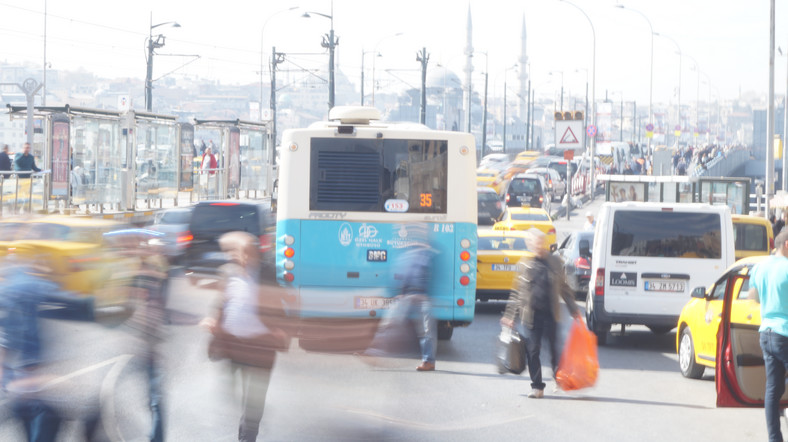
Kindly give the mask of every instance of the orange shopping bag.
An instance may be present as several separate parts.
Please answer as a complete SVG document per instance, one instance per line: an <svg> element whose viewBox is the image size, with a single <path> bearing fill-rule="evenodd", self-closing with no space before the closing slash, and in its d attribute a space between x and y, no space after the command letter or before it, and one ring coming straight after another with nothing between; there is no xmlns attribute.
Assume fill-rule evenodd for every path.
<svg viewBox="0 0 788 442"><path fill-rule="evenodd" d="M572 324L556 375L556 382L563 391L576 390L593 386L597 379L599 368L597 353L597 339L593 332L589 331L581 319L575 319Z"/></svg>

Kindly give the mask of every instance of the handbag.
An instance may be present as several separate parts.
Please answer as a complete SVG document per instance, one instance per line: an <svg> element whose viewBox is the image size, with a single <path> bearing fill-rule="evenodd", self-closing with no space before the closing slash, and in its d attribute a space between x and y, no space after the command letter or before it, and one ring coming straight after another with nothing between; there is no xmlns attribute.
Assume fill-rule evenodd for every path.
<svg viewBox="0 0 788 442"><path fill-rule="evenodd" d="M598 376L599 368L597 353L597 336L588 329L582 319L575 319L572 324L566 344L557 369L555 379L559 387L565 391L574 390L590 387L594 385Z"/></svg>
<svg viewBox="0 0 788 442"><path fill-rule="evenodd" d="M508 327L503 327L499 336L497 362L498 370L501 375L507 372L515 374L521 374L526 368L525 352L522 338L516 330Z"/></svg>
<svg viewBox="0 0 788 442"><path fill-rule="evenodd" d="M220 330L215 332L208 346L208 356L210 360L215 361L226 359L242 364L261 367L271 367L277 351L287 351L289 347L289 337L282 331L277 329L269 333L247 338L238 337Z"/></svg>

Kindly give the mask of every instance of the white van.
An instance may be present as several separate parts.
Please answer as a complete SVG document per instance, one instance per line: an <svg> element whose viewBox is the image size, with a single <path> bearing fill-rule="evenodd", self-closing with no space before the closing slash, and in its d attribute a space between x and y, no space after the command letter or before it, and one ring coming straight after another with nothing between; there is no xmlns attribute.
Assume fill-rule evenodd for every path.
<svg viewBox="0 0 788 442"><path fill-rule="evenodd" d="M595 332L600 344L604 344L612 323L647 325L654 333L666 333L675 327L682 308L687 302L694 287L712 285L718 276L735 261L733 225L728 207L703 204L673 203L609 202L603 204L598 215L594 239L591 277L586 305L586 316L589 328Z"/></svg>

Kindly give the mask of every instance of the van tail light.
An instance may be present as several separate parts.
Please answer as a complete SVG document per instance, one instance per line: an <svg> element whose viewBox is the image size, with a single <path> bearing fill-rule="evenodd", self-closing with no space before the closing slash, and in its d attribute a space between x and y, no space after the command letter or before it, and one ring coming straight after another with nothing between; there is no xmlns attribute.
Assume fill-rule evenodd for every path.
<svg viewBox="0 0 788 442"><path fill-rule="evenodd" d="M505 197L505 201L508 203L510 200L510 195L507 193Z"/></svg>
<svg viewBox="0 0 788 442"><path fill-rule="evenodd" d="M770 250L773 250L775 247L774 238L769 238L769 242Z"/></svg>
<svg viewBox="0 0 788 442"><path fill-rule="evenodd" d="M542 203L544 202L544 200L543 196L540 196L539 198L539 202Z"/></svg>
<svg viewBox="0 0 788 442"><path fill-rule="evenodd" d="M260 252L264 254L268 252L272 249L273 245L272 234L264 234L259 236L259 246Z"/></svg>
<svg viewBox="0 0 788 442"><path fill-rule="evenodd" d="M190 243L194 238L193 234L189 231L185 231L187 232L183 232L177 237L176 242L179 244Z"/></svg>
<svg viewBox="0 0 788 442"><path fill-rule="evenodd" d="M576 257L574 264L576 268L586 270L590 270L590 264L586 258L582 257L578 257L577 259Z"/></svg>
<svg viewBox="0 0 788 442"><path fill-rule="evenodd" d="M605 284L605 268L598 268L597 271L594 290L595 290L595 296L604 296Z"/></svg>
<svg viewBox="0 0 788 442"><path fill-rule="evenodd" d="M553 227L552 227L548 230L548 234L556 234L556 229Z"/></svg>

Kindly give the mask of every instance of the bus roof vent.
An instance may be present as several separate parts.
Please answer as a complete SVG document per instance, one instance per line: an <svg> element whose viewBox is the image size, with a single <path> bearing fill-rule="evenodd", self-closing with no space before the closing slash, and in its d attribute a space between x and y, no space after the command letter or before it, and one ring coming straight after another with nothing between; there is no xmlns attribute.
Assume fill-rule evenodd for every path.
<svg viewBox="0 0 788 442"><path fill-rule="evenodd" d="M369 124L371 120L381 120L381 112L376 108L372 107L350 106L335 106L329 112L329 121L335 121L339 120L340 124Z"/></svg>

